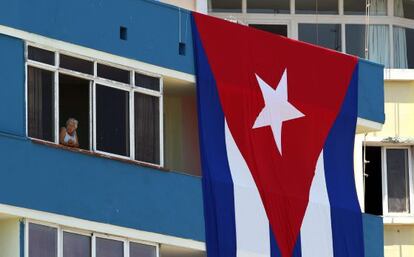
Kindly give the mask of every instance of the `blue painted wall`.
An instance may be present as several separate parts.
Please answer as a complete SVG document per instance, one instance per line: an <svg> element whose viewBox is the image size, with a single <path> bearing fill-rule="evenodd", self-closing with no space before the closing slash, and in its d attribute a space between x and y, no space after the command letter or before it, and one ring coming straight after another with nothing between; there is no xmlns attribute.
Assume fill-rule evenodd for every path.
<svg viewBox="0 0 414 257"><path fill-rule="evenodd" d="M383 124L385 120L384 103L384 67L378 64L361 59L360 58L359 65L359 78L358 85L359 83L358 96L358 117L362 118Z"/></svg>
<svg viewBox="0 0 414 257"><path fill-rule="evenodd" d="M145 0L40 0L34 1L26 0L15 0L11 1L0 1L0 24L52 38L76 44L114 54L137 60L189 73L194 74L191 26L190 15L188 11L153 1ZM179 55L178 51L179 35L180 30L182 41L186 43L186 56ZM125 42L119 38L120 25L128 28L128 38ZM181 31L179 25L179 17L181 18Z"/></svg>
<svg viewBox="0 0 414 257"><path fill-rule="evenodd" d="M384 257L384 232L383 221L382 217L368 214L363 214L364 239L365 249L365 257Z"/></svg>

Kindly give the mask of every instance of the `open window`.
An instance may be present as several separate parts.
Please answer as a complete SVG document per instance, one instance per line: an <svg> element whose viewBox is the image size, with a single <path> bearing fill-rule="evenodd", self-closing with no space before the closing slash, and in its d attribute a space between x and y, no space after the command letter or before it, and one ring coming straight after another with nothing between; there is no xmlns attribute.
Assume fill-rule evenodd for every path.
<svg viewBox="0 0 414 257"><path fill-rule="evenodd" d="M91 148L90 141L91 143L90 123L91 125L90 114L90 86L91 82L87 80L67 75L61 74L59 76L59 127L61 128L66 126L67 119L73 118L78 121L78 127L76 132L80 149L90 150Z"/></svg>
<svg viewBox="0 0 414 257"><path fill-rule="evenodd" d="M365 150L365 212L367 213L377 215L383 215L383 207L382 203L383 199L382 188L382 166L381 147L373 146L368 146L364 148Z"/></svg>

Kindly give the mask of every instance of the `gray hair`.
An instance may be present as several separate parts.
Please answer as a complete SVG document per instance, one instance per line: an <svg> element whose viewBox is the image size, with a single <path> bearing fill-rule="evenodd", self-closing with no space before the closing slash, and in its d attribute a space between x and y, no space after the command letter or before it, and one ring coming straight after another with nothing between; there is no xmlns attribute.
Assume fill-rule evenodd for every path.
<svg viewBox="0 0 414 257"><path fill-rule="evenodd" d="M77 120L73 118L69 118L66 123L66 127L71 123L73 123L74 124L76 129L78 128L78 121Z"/></svg>

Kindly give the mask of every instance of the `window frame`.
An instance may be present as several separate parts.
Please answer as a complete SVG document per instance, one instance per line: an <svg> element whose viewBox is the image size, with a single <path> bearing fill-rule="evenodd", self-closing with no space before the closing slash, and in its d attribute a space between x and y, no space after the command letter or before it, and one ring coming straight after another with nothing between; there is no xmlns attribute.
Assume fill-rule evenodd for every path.
<svg viewBox="0 0 414 257"><path fill-rule="evenodd" d="M383 212L383 216L392 217L414 217L414 189L412 165L413 160L412 151L412 146L382 146L381 148L382 178L382 194ZM405 213L391 212L388 211L388 191L387 168L387 149L402 149L407 150L408 158L408 172L409 194L409 198L410 196L409 202L410 206L409 207L409 211Z"/></svg>
<svg viewBox="0 0 414 257"><path fill-rule="evenodd" d="M87 80L90 82L89 95L90 108L89 111L89 128L90 132L89 141L90 151L103 155L128 160L159 167L164 167L164 142L163 107L163 76L146 71L130 67L114 62L109 62L90 56L86 56L67 51L64 49L59 49L25 40L25 47L24 51L25 61L25 102L26 136L31 139L42 141L49 143L59 144L59 74L63 74ZM96 143L96 84L98 84L129 92L129 155L125 156L97 150ZM54 95L55 99L54 108L54 114L55 122L54 127L55 135L54 142L29 137L28 130L29 125L28 114L28 68L29 66L54 72ZM135 143L134 96L135 92L153 96L159 98L159 163L151 163L135 159ZM60 54L62 54L81 59L93 62L93 75L83 73L76 71L63 68L60 67ZM103 78L97 76L97 67L98 63L129 71L130 83L128 84ZM55 58L55 64L51 65L28 59L28 50L29 46L54 52ZM140 87L135 85L135 73L141 74L159 79L160 91Z"/></svg>
<svg viewBox="0 0 414 257"><path fill-rule="evenodd" d="M160 257L160 243L150 242L146 241L135 238L131 238L115 235L81 229L66 226L47 222L30 219L24 219L24 257L29 257L29 228L30 224L41 225L57 229L57 257L63 257L63 236L64 232L85 236L91 237L91 257L96 257L96 238L101 238L119 241L123 242L123 257L130 257L129 246L131 242L155 247L156 251L156 257Z"/></svg>

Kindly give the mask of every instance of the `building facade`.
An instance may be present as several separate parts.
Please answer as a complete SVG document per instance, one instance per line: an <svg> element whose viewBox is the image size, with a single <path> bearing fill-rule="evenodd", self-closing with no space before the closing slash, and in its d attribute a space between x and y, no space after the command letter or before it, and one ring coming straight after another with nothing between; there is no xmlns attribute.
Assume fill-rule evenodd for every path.
<svg viewBox="0 0 414 257"><path fill-rule="evenodd" d="M0 162L0 257L119 257L159 257L205 257L203 204L202 200L192 36L190 9L204 12L228 8L203 1L172 1L180 7L149 0L121 1L46 0L40 1L18 0L0 3ZM369 61L359 67L359 81L358 132L371 133L381 128L383 121L383 68ZM382 219L367 213L364 217L365 248L368 256L382 256ZM71 118L76 118L78 126L79 149L62 146L61 132ZM217 16L233 20L247 15L244 1L240 13L225 13L217 12ZM256 25L268 25L276 20L268 20L268 14L263 14L265 18L257 20ZM289 25L286 29L288 35L294 35L295 29ZM283 19L289 20L290 14L284 14ZM238 1L222 1L231 5ZM362 191L361 184L357 184L358 190ZM239 19L244 23L250 23L245 19Z"/></svg>

